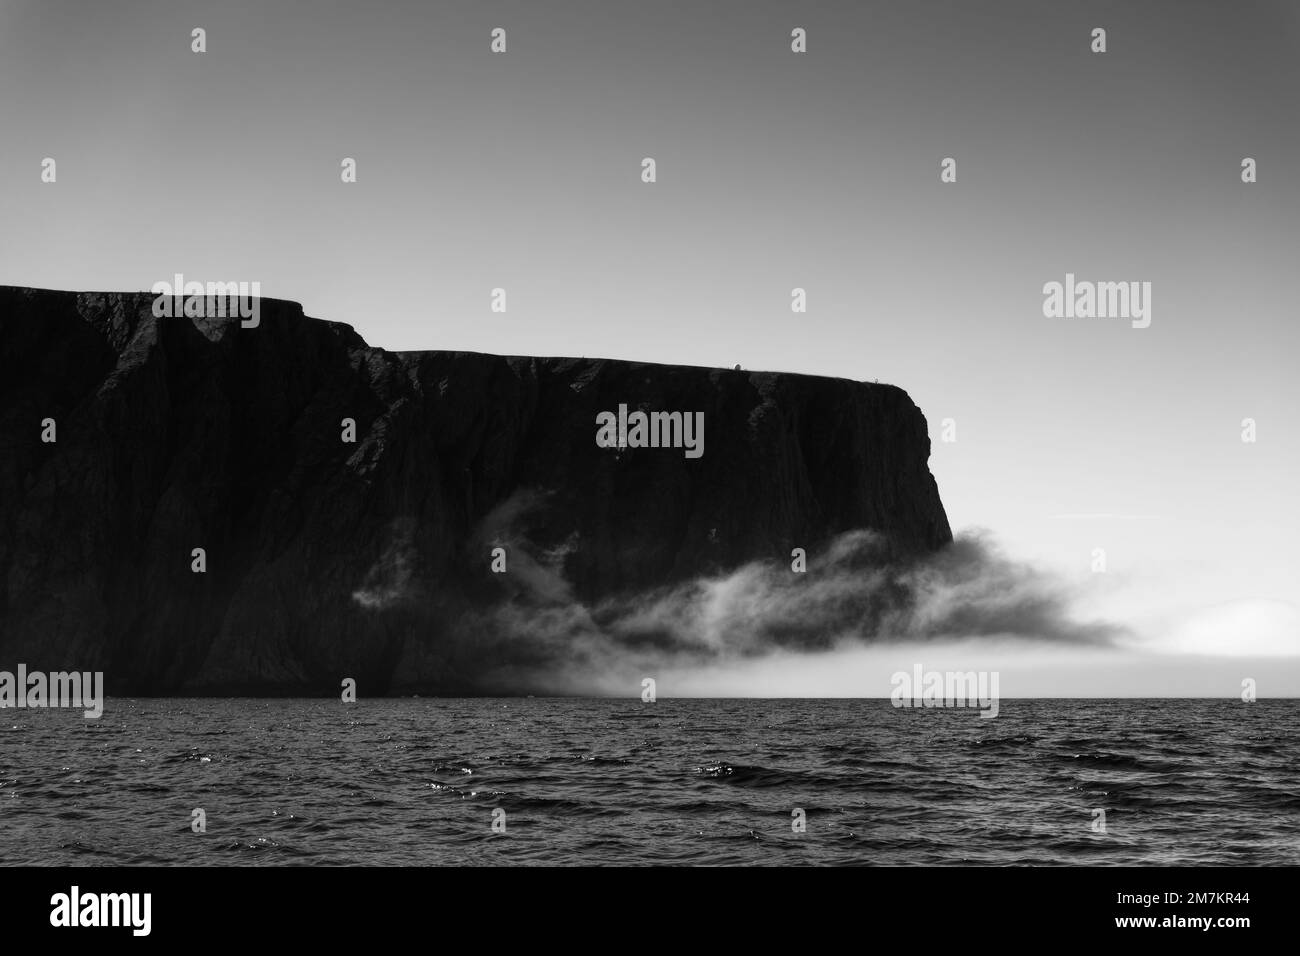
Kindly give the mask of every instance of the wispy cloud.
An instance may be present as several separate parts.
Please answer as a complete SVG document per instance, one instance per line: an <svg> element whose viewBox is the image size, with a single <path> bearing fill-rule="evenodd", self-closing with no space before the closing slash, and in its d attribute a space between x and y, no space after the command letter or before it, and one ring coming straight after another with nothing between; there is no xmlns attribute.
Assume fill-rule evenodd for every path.
<svg viewBox="0 0 1300 956"><path fill-rule="evenodd" d="M502 689L575 692L600 684L608 673L739 662L773 654L806 653L883 643L998 638L1038 646L1106 646L1128 633L1122 626L1104 621L1079 621L1072 614L1076 596L1061 580L1002 554L986 532L967 533L925 560L897 565L885 561L882 539L868 530L845 533L809 555L806 573L797 573L781 562L754 562L721 575L702 577L655 590L589 604L576 600L563 572L565 551L537 551L516 528L515 521L542 502L522 497L496 510L486 523L480 538L511 541L511 563L500 604L478 612L467 625L476 630L475 645L483 650L484 682Z"/></svg>

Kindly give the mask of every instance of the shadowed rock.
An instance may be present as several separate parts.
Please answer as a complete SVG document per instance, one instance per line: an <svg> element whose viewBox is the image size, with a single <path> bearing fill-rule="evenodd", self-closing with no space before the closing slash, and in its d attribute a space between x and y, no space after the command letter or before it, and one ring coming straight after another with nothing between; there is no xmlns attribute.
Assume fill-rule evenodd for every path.
<svg viewBox="0 0 1300 956"><path fill-rule="evenodd" d="M789 561L792 547L815 549L839 533L860 528L880 532L887 560L925 555L953 540L932 475L925 418L897 387L809 376L585 359L514 357L436 351L393 353L368 346L350 326L307 318L297 304L263 299L260 327L244 330L235 319L153 318L150 295L0 289L0 666L105 671L110 693L337 694L341 677L355 677L363 692L471 693L492 690L483 675L511 661L511 634L485 643L477 629L457 626L481 607L508 600L531 562L558 568L569 600L585 602L656 588L757 560ZM597 448L596 416L623 403L634 410L704 412L705 455L688 460L679 448ZM490 551L499 545L522 560L500 576L490 571ZM57 421L57 443L41 442L41 421ZM194 548L206 549L207 573L190 570ZM356 443L341 441L343 418L356 419Z"/></svg>

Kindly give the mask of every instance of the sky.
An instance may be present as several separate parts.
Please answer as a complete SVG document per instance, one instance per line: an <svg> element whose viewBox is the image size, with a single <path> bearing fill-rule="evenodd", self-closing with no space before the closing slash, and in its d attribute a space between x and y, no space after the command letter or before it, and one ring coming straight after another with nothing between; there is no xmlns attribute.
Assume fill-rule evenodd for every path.
<svg viewBox="0 0 1300 956"><path fill-rule="evenodd" d="M1297 609L1300 449L1296 266L1300 243L1300 6L1292 2L709 2L225 2L0 0L0 283L77 290L142 290L179 272L190 278L260 282L263 294L302 302L308 314L351 324L372 344L391 349L456 349L784 370L899 384L930 420L933 469L954 530L986 528L1007 553L1053 571L1077 593L1078 613L1132 626L1135 657L1093 657L1094 666L1011 651L1004 666L1025 672L1027 693L1128 693L1139 661L1179 658L1179 680L1156 675L1138 689L1232 695L1244 676L1260 679L1261 694L1300 694L1300 613ZM1151 282L1151 320L1045 317L1043 286L1070 273L1082 280ZM806 289L807 313L791 313L792 288ZM492 289L507 289L507 312L490 311ZM793 28L807 30L807 53L790 51ZM1242 158L1257 160L1257 182L1241 182ZM506 29L506 53L489 50L494 27ZM357 182L341 182L342 159L356 159ZM641 182L642 158L655 158L657 181ZM1106 29L1107 52L1091 51L1093 28ZM941 182L940 162L956 159L956 182ZM57 182L41 182L44 158L56 159ZM206 52L191 50L193 28L206 30ZM1241 441L1245 418L1255 420L1256 441Z"/></svg>

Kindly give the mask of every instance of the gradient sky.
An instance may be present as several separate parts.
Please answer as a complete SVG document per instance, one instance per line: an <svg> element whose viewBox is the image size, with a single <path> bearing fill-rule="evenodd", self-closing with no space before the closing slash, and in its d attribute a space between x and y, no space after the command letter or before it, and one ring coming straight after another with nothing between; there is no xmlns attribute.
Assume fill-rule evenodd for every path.
<svg viewBox="0 0 1300 956"><path fill-rule="evenodd" d="M1243 675L1261 679L1261 693L1300 693L1300 616L1296 609L1300 471L1297 276L1300 247L1300 6L1293 2L993 3L533 2L0 2L0 283L70 289L145 289L178 271L190 278L260 281L263 294L301 301L310 315L351 323L370 343L390 348L591 356L795 371L900 384L927 414L935 442L931 464L954 528L987 527L1008 553L1056 569L1080 590L1079 613L1133 624L1145 652L1208 654L1179 688L1231 695ZM1118 319L1045 319L1042 286L1069 271L1083 279L1152 282L1152 326L1139 330ZM1041 666L1039 691L1130 691L1129 681L1070 683L1086 667ZM1288 655L1245 673L1231 655ZM792 27L808 29L808 54L789 52ZM489 312L489 291L507 288L509 313ZM489 30L508 30L508 53L489 53ZM790 314L793 286L808 290L808 314ZM1090 30L1107 28L1109 52L1090 53ZM1259 161L1259 182L1240 183L1243 156ZM358 160L358 183L340 183L341 158ZM958 183L939 183L939 162L957 159ZM1108 574L1090 573L1093 547L1107 549ZM58 183L40 183L43 157L58 160ZM658 183L640 182L642 157L657 159ZM207 29L208 53L190 52L190 30ZM1258 421L1256 444L1239 440L1244 417ZM942 419L956 419L957 442L939 442Z"/></svg>

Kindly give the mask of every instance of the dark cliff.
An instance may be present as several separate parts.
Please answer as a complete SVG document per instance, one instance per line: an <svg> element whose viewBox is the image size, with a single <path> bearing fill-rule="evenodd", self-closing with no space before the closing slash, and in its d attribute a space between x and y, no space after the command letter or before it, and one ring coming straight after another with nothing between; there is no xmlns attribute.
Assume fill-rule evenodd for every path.
<svg viewBox="0 0 1300 956"><path fill-rule="evenodd" d="M953 538L931 473L926 422L906 393L891 386L803 376L587 359L510 357L450 352L391 353L369 346L347 325L306 318L296 304L263 299L259 327L245 330L234 319L153 318L150 294L71 293L0 288L0 668L104 670L110 693L337 693L341 676L355 677L366 692L466 693L485 690L483 655L508 663L512 644L466 639L461 624L475 608L513 599L519 578L543 564L559 568L568 599L588 603L758 561L789 562L792 547L806 548L814 569L818 545L851 528L879 531L890 560L925 555ZM620 406L705 413L704 456L690 460L678 449L596 447L596 415ZM492 574L490 551L505 546L510 571ZM356 443L341 441L343 418L356 419ZM191 571L194 548L206 550L206 573ZM42 442L44 419L56 421L57 442Z"/></svg>

